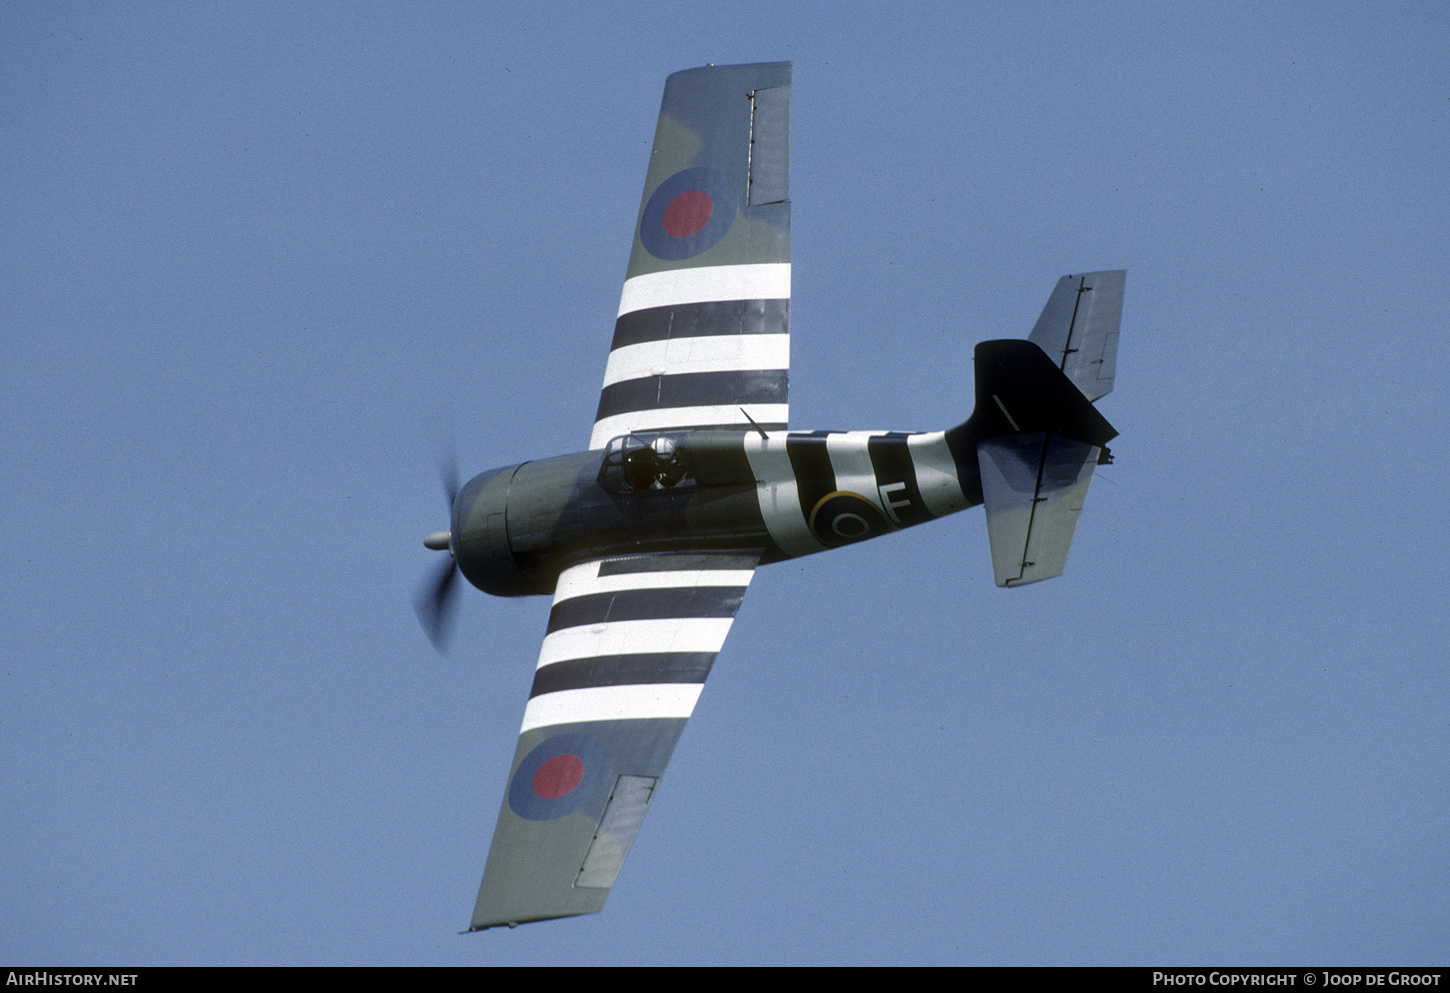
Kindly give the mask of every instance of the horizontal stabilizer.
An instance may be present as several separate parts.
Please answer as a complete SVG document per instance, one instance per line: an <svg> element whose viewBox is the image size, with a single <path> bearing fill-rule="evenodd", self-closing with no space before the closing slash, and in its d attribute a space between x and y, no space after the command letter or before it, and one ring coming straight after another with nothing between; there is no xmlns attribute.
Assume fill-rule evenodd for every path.
<svg viewBox="0 0 1450 993"><path fill-rule="evenodd" d="M1008 339L982 342L974 350L976 409L971 422L977 438L976 451L996 583L1000 586L1024 585L1062 574L1094 467L1117 432L1074 383L1033 340Z"/></svg>
<svg viewBox="0 0 1450 993"><path fill-rule="evenodd" d="M1082 392L1090 400L1095 400L1113 390L1115 366L1126 273L1120 270L1065 276L1059 281L1028 339L1037 344Z"/></svg>
<svg viewBox="0 0 1450 993"><path fill-rule="evenodd" d="M1062 573L1100 450L1097 446L1052 433L1039 431L979 441L977 451L995 581L998 586L1018 586L1054 577Z"/></svg>

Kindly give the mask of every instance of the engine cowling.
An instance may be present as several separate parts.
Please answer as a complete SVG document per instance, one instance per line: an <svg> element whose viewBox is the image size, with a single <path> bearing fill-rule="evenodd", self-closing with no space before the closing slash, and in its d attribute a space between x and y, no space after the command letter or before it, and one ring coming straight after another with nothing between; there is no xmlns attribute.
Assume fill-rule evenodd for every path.
<svg viewBox="0 0 1450 993"><path fill-rule="evenodd" d="M522 464L489 470L475 477L461 488L454 503L452 529L455 561L466 579L480 589L496 596L521 596L539 592L528 582L514 557L507 533L507 506L510 483Z"/></svg>
<svg viewBox="0 0 1450 993"><path fill-rule="evenodd" d="M561 570L585 557L650 553L699 547L763 548L770 542L758 508L754 476L744 455L739 432L694 431L634 435L616 439L606 448L488 470L463 485L454 503L450 545L460 572L476 587L497 597L553 593Z"/></svg>
<svg viewBox="0 0 1450 993"><path fill-rule="evenodd" d="M471 479L460 491L454 505L453 550L460 571L474 586L496 596L516 596L552 593L561 567L587 549L590 528L585 520L601 492L595 482L600 452L584 452L490 470Z"/></svg>

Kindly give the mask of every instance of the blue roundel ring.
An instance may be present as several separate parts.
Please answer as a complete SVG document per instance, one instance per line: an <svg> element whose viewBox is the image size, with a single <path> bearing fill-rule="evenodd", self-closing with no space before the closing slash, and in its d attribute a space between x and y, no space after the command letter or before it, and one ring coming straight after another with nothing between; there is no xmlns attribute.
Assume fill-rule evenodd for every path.
<svg viewBox="0 0 1450 993"><path fill-rule="evenodd" d="M515 772L508 791L509 806L518 816L535 821L553 820L590 806L602 807L602 803L615 778L610 753L599 740L586 733L572 731L549 738L530 751Z"/></svg>
<svg viewBox="0 0 1450 993"><path fill-rule="evenodd" d="M670 261L683 260L700 254L715 246L732 227L737 211L737 196L731 184L723 174L711 168L700 166L688 168L674 174L658 186L645 206L639 230L641 243L654 257ZM693 208L698 218L701 206L706 204L709 211L708 219L701 227L687 221L683 225L677 216L666 216L672 205L679 211L688 207Z"/></svg>
<svg viewBox="0 0 1450 993"><path fill-rule="evenodd" d="M808 522L810 529L817 539L829 546L837 546L867 539L890 531L891 527L879 509L862 495L848 491L835 491L821 498L812 510Z"/></svg>

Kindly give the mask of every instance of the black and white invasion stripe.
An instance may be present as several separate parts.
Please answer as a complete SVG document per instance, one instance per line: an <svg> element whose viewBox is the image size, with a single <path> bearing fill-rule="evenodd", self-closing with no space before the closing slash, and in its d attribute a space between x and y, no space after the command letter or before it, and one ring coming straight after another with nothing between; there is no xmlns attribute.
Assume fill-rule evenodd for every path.
<svg viewBox="0 0 1450 993"><path fill-rule="evenodd" d="M818 537L809 526L814 511L836 493L865 499L892 529L910 526L968 507L944 433L814 431L772 435L766 439L750 433L741 440L755 475L761 511L770 535L784 553L793 557L833 548Z"/></svg>
<svg viewBox="0 0 1450 993"><path fill-rule="evenodd" d="M566 569L560 576L521 733L538 727L595 721L689 718L713 662L723 644L759 558L759 552L677 552L593 560Z"/></svg>
<svg viewBox="0 0 1450 993"><path fill-rule="evenodd" d="M689 268L640 275L626 281L589 448L602 448L614 436L631 432L748 425L742 407L767 430L784 430L788 422L790 263L757 263Z"/></svg>

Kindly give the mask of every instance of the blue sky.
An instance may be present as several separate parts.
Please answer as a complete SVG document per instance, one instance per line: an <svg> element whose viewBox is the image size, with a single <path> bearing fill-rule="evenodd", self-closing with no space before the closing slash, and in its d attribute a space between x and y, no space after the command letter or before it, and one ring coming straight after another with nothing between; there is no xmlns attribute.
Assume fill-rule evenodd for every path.
<svg viewBox="0 0 1450 993"><path fill-rule="evenodd" d="M1183 963L1445 964L1450 921L1450 696L1446 641L1445 307L1450 241L1450 14L1442 4L1014 4L1010 5L666 4L10 4L1 9L0 466L3 777L0 960L42 964ZM465 474L586 445L665 75L691 65L794 60L792 425L801 428L937 429L970 413L972 345L1027 333L1060 274L1109 267L1129 270L1116 391L1099 405L1122 434L1094 482L1065 576L1022 590L995 589L980 510L860 546L760 570L604 914L464 937L549 605L467 592L453 654L434 655L409 606L434 559L420 538L447 523L434 465L438 437L454 432Z"/></svg>

